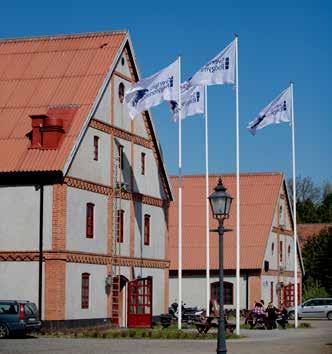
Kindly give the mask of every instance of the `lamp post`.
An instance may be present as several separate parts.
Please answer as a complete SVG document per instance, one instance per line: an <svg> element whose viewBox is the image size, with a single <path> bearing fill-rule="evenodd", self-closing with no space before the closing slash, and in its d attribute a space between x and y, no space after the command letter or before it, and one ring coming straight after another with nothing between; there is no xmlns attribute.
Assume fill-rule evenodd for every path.
<svg viewBox="0 0 332 354"><path fill-rule="evenodd" d="M218 332L217 347L216 354L223 354L227 353L226 343L225 338L225 331L224 308L224 268L223 245L223 234L231 229L225 229L223 224L225 219L229 218L229 214L231 205L233 198L229 194L223 184L221 178L219 178L218 183L214 190L215 190L209 197L210 204L214 218L218 220L219 224L217 229L210 231L218 232L219 236L219 302L220 306L219 315Z"/></svg>

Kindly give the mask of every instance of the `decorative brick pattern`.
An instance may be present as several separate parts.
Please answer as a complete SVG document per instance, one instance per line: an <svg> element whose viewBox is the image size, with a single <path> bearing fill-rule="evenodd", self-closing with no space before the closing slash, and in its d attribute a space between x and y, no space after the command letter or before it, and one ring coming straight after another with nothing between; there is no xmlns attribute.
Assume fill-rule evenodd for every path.
<svg viewBox="0 0 332 354"><path fill-rule="evenodd" d="M132 83L133 81L134 83L134 79L131 78L125 75L120 72L115 70L113 73L113 75L115 75L122 79Z"/></svg>
<svg viewBox="0 0 332 354"><path fill-rule="evenodd" d="M75 177L65 177L65 183L69 186L75 188L81 189L105 195L110 195L112 192L112 188L109 187L104 185L86 181Z"/></svg>
<svg viewBox="0 0 332 354"><path fill-rule="evenodd" d="M61 185L57 184L53 186L53 198L52 221L52 250L64 250L66 246L66 225L67 209L66 204L67 192L67 188L66 184Z"/></svg>
<svg viewBox="0 0 332 354"><path fill-rule="evenodd" d="M253 308L252 307L255 301L259 301L261 298L261 280L260 276L250 276L249 279L249 308Z"/></svg>
<svg viewBox="0 0 332 354"><path fill-rule="evenodd" d="M280 227L275 227L275 226L272 228L272 232L284 235L293 236L293 232L292 230L288 230Z"/></svg>
<svg viewBox="0 0 332 354"><path fill-rule="evenodd" d="M101 131L111 135L118 138L140 145L146 148L151 149L153 148L153 144L151 140L146 139L130 132L126 131L122 129L100 121L95 118L90 121L90 125L89 126L93 128Z"/></svg>
<svg viewBox="0 0 332 354"><path fill-rule="evenodd" d="M65 299L66 277L66 263L65 259L63 260L49 260L45 262L45 311L44 309L45 316L45 320L65 320Z"/></svg>
<svg viewBox="0 0 332 354"><path fill-rule="evenodd" d="M68 252L64 251L60 252L48 251L44 251L44 258L45 264L51 261L57 261L75 263L95 264L102 265L110 265L114 264L122 266L151 268L157 268L164 269L169 268L169 261L164 260L126 257L115 257L112 264L112 256L91 253L75 252ZM38 261L38 252L10 252L0 252L0 261ZM46 275L47 277L47 270Z"/></svg>

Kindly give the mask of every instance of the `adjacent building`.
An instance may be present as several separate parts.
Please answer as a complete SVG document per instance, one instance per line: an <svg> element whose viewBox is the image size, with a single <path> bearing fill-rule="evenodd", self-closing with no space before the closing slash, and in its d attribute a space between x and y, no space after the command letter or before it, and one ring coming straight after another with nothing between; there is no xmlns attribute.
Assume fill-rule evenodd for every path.
<svg viewBox="0 0 332 354"><path fill-rule="evenodd" d="M276 305L283 303L290 306L294 301L294 258L293 219L285 179L282 173L252 173L240 175L240 186L241 196L240 211L241 215L240 228L240 305L241 309L251 308L254 301L262 299L267 303L271 301ZM205 176L198 175L182 177L183 193L183 300L187 305L206 307L206 239L205 232L206 228L205 213ZM224 234L225 296L226 308L235 308L236 300L236 241L235 237L236 221L236 198L232 205L230 218L224 222L226 227L234 230ZM175 197L175 202L171 204L170 213L170 302L177 301L178 297L178 205ZM218 252L219 242L217 233L210 232L210 286L211 298L216 298L218 285ZM223 183L233 197L236 197L236 178L234 174L222 175ZM303 270L301 251L298 245L297 250L299 301L301 301L301 289ZM209 175L210 194L216 185L219 175ZM213 218L210 210L210 228L215 228L216 222ZM171 180L175 190L178 182L175 176Z"/></svg>
<svg viewBox="0 0 332 354"><path fill-rule="evenodd" d="M118 325L145 325L152 317L166 311L168 304L168 212L172 194L151 116L146 112L130 120L124 102L124 91L139 79L132 43L128 31L0 40L0 299L25 299L38 303L38 290L41 283L42 318L47 321L69 321L73 324L102 322L110 319ZM39 248L41 230L43 239L42 282L39 282Z"/></svg>

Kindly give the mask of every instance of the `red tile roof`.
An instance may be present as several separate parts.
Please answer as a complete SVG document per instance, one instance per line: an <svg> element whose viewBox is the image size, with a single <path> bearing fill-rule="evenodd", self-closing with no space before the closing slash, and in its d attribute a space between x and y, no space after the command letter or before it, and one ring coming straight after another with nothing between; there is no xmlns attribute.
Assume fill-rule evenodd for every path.
<svg viewBox="0 0 332 354"><path fill-rule="evenodd" d="M315 235L318 235L320 232L329 228L332 228L332 224L324 223L316 223L314 224L299 224L297 225L298 231L297 229L298 237L299 241L302 249L305 242L310 238Z"/></svg>
<svg viewBox="0 0 332 354"><path fill-rule="evenodd" d="M241 269L261 269L267 241L272 224L275 208L283 179L283 173L255 173L253 174L241 174L240 178L241 198L241 223L240 227L241 241ZM205 224L205 176L183 176L183 270L199 270L206 269ZM170 270L178 270L178 197L178 177L171 177L175 200L170 206L169 243L169 254L171 262ZM225 233L224 239L225 269L235 269L236 254L235 231ZM210 231L210 269L218 269L218 237L216 233ZM233 197L236 197L236 175L222 175L223 183ZM232 206L230 217L225 223L225 227L235 230L236 226L236 200L234 200ZM219 175L210 175L209 179L210 193L212 192L217 182ZM216 228L216 223L210 212L210 228Z"/></svg>
<svg viewBox="0 0 332 354"><path fill-rule="evenodd" d="M98 33L4 40L0 40L0 172L53 171L62 170L75 141L88 115L106 76L127 34L124 30L120 32ZM80 106L58 150L38 150L28 149L30 142L26 136L31 130L31 120L29 116L33 114L45 114L50 106L74 105Z"/></svg>

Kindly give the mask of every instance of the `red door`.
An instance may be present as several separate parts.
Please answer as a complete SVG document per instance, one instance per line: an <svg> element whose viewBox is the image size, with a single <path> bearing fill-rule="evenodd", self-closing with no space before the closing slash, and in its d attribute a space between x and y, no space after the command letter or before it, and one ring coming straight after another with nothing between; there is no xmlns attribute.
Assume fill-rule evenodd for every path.
<svg viewBox="0 0 332 354"><path fill-rule="evenodd" d="M152 325L152 277L137 279L128 283L128 315L127 326L130 328L150 328Z"/></svg>
<svg viewBox="0 0 332 354"><path fill-rule="evenodd" d="M294 288L294 284L291 284L291 283L283 287L284 294L283 292L283 300L285 307L292 307L295 305L295 301L294 292L295 294ZM298 303L300 303L301 296L300 293L300 284L298 284Z"/></svg>

